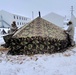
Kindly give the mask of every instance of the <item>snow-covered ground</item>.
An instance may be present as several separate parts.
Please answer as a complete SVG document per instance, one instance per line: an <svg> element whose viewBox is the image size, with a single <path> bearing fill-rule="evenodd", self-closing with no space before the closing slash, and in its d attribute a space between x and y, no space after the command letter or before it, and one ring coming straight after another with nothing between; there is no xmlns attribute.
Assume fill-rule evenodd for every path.
<svg viewBox="0 0 76 75"><path fill-rule="evenodd" d="M46 54L40 55L42 54L32 56L20 55L13 56L5 54L8 52L6 51L0 51L0 75L76 75L76 46L75 48L67 50L66 52L62 53L50 54L52 55L48 54ZM4 43L3 39L2 38L1 36L0 38L0 44ZM76 41L76 30L75 32L75 36L74 40Z"/></svg>
<svg viewBox="0 0 76 75"><path fill-rule="evenodd" d="M0 45L5 43L1 35L0 38Z"/></svg>

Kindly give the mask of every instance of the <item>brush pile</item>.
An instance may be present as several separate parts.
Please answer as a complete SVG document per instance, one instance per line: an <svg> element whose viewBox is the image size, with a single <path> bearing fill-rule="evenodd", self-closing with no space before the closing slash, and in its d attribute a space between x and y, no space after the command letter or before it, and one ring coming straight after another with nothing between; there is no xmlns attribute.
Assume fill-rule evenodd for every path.
<svg viewBox="0 0 76 75"><path fill-rule="evenodd" d="M17 55L23 55L21 54L30 55L38 54L51 53L49 54L53 53L65 51L64 50L67 46L68 48L69 42L67 38L67 34L63 32L65 31L64 30L53 24L39 17L37 18L30 23L26 26L24 26L13 35L11 39L9 39L8 44L10 48L9 52L8 53L8 54Z"/></svg>

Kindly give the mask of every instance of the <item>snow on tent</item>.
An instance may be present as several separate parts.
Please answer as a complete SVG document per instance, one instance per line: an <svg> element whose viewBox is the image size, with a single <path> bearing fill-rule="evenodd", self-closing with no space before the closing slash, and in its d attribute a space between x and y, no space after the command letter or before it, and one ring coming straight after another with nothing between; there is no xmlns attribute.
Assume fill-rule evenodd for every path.
<svg viewBox="0 0 76 75"><path fill-rule="evenodd" d="M69 45L68 44L67 34L65 34L64 30L57 26L45 20L40 17L38 17L35 19L26 26L26 25L24 26L16 32L8 42L10 49L8 53L9 54L15 55L19 55L23 54L28 55L38 54L51 53L60 52Z"/></svg>

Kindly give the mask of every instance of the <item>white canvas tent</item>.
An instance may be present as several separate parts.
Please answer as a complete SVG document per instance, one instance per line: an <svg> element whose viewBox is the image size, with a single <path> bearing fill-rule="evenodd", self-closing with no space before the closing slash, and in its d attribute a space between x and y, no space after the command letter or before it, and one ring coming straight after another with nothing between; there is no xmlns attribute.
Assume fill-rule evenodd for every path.
<svg viewBox="0 0 76 75"><path fill-rule="evenodd" d="M73 13L74 9L73 11L73 6L71 6L71 19L70 19L75 27L76 27L76 18Z"/></svg>
<svg viewBox="0 0 76 75"><path fill-rule="evenodd" d="M71 18L72 19L70 19L75 27L76 27L76 18L72 13Z"/></svg>
<svg viewBox="0 0 76 75"><path fill-rule="evenodd" d="M69 21L73 21L72 22L75 28L76 26L76 18L73 13L74 9L73 11L73 6L71 6L71 16L66 16L68 17L65 16L64 26L65 24L66 26Z"/></svg>
<svg viewBox="0 0 76 75"><path fill-rule="evenodd" d="M63 26L64 17L53 12L50 13L42 17L44 19L58 26L62 28Z"/></svg>

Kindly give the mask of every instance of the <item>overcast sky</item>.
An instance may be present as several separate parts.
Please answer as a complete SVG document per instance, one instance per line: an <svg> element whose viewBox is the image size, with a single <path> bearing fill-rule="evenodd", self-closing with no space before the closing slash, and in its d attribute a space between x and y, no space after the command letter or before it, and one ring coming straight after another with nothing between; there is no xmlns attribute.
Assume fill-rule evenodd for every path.
<svg viewBox="0 0 76 75"><path fill-rule="evenodd" d="M74 13L76 16L76 0L0 0L0 10L5 10L12 13L24 16L31 18L32 18L32 10L34 13L34 17L37 17L38 15L38 11L41 11L41 15L43 16L49 13L54 12L61 15L65 16L66 15L70 15L71 6L75 7L74 8Z"/></svg>

